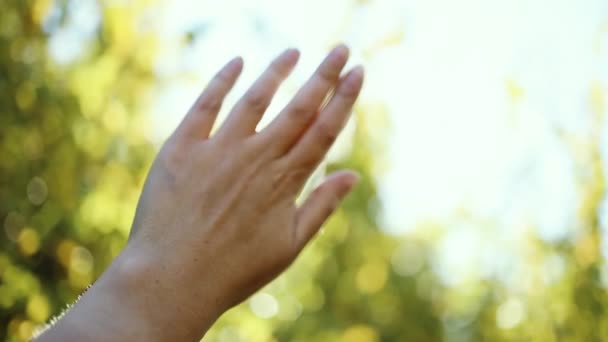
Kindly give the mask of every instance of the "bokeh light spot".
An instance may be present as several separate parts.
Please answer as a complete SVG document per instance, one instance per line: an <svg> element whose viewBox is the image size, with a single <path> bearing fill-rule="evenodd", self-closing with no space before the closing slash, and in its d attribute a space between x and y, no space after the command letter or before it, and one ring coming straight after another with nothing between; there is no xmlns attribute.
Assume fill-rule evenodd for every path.
<svg viewBox="0 0 608 342"><path fill-rule="evenodd" d="M253 313L257 316L261 318L270 318L274 316L278 313L279 309L279 304L275 298L275 297L267 293L258 293L251 298L250 303L250 307Z"/></svg>
<svg viewBox="0 0 608 342"><path fill-rule="evenodd" d="M244 341L244 340L241 336L238 329L234 327L231 326L227 326L222 329L219 333L217 338L218 342L237 342Z"/></svg>
<svg viewBox="0 0 608 342"><path fill-rule="evenodd" d="M75 289L81 290L90 285L93 280L93 274L94 258L87 248L76 246L70 251L70 260L68 272L69 284Z"/></svg>
<svg viewBox="0 0 608 342"><path fill-rule="evenodd" d="M515 327L521 322L524 317L525 313L523 305L520 300L511 298L499 306L496 313L496 321L498 326L503 329L510 329Z"/></svg>
<svg viewBox="0 0 608 342"><path fill-rule="evenodd" d="M70 264L72 249L76 246L75 243L70 240L63 239L57 246L56 249L56 255L58 260L64 267L68 268Z"/></svg>
<svg viewBox="0 0 608 342"><path fill-rule="evenodd" d="M402 276L412 276L419 272L422 268L424 264L424 258L423 251L420 250L420 248L413 244L408 243L403 245L396 249L391 258L391 263L394 271L398 274Z"/></svg>
<svg viewBox="0 0 608 342"><path fill-rule="evenodd" d="M37 232L31 228L27 227L22 230L19 235L18 240L19 247L21 251L24 255L29 256L34 254L38 251L40 242L39 237Z"/></svg>
<svg viewBox="0 0 608 342"><path fill-rule="evenodd" d="M27 189L27 196L30 202L35 205L41 205L47 199L48 193L48 188L46 182L42 178L38 177L34 177L28 184Z"/></svg>
<svg viewBox="0 0 608 342"><path fill-rule="evenodd" d="M35 294L30 296L27 304L26 311L28 315L33 321L41 323L45 321L49 318L50 314L50 308L48 300L45 295L39 294Z"/></svg>
<svg viewBox="0 0 608 342"><path fill-rule="evenodd" d="M32 18L35 22L39 24L42 23L49 13L54 1L50 0L38 0L34 2L34 3L32 11Z"/></svg>
<svg viewBox="0 0 608 342"><path fill-rule="evenodd" d="M365 325L354 325L345 330L341 337L340 342L375 342L380 340L378 334L375 329L369 326Z"/></svg>
<svg viewBox="0 0 608 342"><path fill-rule="evenodd" d="M14 318L12 319L11 319L7 326L7 331L9 335L17 335L19 330L19 327L21 323L21 320L18 318Z"/></svg>
<svg viewBox="0 0 608 342"><path fill-rule="evenodd" d="M300 316L302 312L302 305L296 298L291 296L286 297L281 299L280 308L278 314L278 318L285 321L293 321L297 320Z"/></svg>
<svg viewBox="0 0 608 342"><path fill-rule="evenodd" d="M309 311L316 311L321 309L325 303L325 295L322 289L314 284L311 284L306 287L301 296L300 300L304 307Z"/></svg>
<svg viewBox="0 0 608 342"><path fill-rule="evenodd" d="M35 328L34 324L30 321L29 320L25 320L20 323L18 329L18 334L19 338L23 341L27 341L31 338Z"/></svg>
<svg viewBox="0 0 608 342"><path fill-rule="evenodd" d="M17 242L19 237L19 233L25 224L25 220L23 216L16 212L10 212L6 217L4 222L4 226L5 232L9 240L13 242Z"/></svg>
<svg viewBox="0 0 608 342"><path fill-rule="evenodd" d="M376 260L365 263L359 270L356 279L358 288L365 293L374 293L382 289L385 285L388 276L387 265L385 262L379 260Z"/></svg>
<svg viewBox="0 0 608 342"><path fill-rule="evenodd" d="M94 260L93 255L88 251L90 250L80 246L76 246L78 247L73 248L70 254L70 268L76 272L82 274L89 274L92 272Z"/></svg>

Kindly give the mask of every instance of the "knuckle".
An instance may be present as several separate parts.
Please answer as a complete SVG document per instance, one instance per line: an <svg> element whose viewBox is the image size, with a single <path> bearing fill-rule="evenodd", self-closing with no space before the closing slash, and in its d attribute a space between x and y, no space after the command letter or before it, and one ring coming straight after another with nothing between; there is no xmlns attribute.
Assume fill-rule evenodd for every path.
<svg viewBox="0 0 608 342"><path fill-rule="evenodd" d="M289 117L293 120L302 121L306 121L308 120L310 116L312 111L307 104L301 103L295 103L289 111Z"/></svg>
<svg viewBox="0 0 608 342"><path fill-rule="evenodd" d="M274 176L275 180L283 176L282 175L288 172L290 168L290 166L287 159L285 158L280 158L270 164L270 171Z"/></svg>
<svg viewBox="0 0 608 342"><path fill-rule="evenodd" d="M304 167L299 168L291 171L290 174L289 179L289 183L293 185L298 186L305 181L310 173L308 168Z"/></svg>
<svg viewBox="0 0 608 342"><path fill-rule="evenodd" d="M278 164L273 172L272 183L274 188L279 189L291 189L300 185L307 176L308 172L306 168L301 166L294 168L290 167L284 164Z"/></svg>
<svg viewBox="0 0 608 342"><path fill-rule="evenodd" d="M169 140L162 147L157 159L160 163L162 168L171 174L176 175L185 163L188 157L185 151L177 141Z"/></svg>
<svg viewBox="0 0 608 342"><path fill-rule="evenodd" d="M319 140L319 142L322 146L327 147L331 146L337 138L337 134L336 130L327 123L320 120L315 126L316 134Z"/></svg>
<svg viewBox="0 0 608 342"><path fill-rule="evenodd" d="M201 99L200 104L199 102L198 109L201 111L215 112L219 111L222 105L222 101L219 99L206 97L208 98Z"/></svg>
<svg viewBox="0 0 608 342"><path fill-rule="evenodd" d="M271 65L269 69L268 68L269 76L273 81L278 81L288 70L288 69L281 60L276 60L271 63Z"/></svg>
<svg viewBox="0 0 608 342"><path fill-rule="evenodd" d="M278 144L274 144L272 138L266 132L262 132L257 134L254 134L244 139L244 146L247 151L249 156L255 156L257 160L265 161L273 160L279 151Z"/></svg>
<svg viewBox="0 0 608 342"><path fill-rule="evenodd" d="M172 140L168 140L163 146L161 150L160 156L168 160L173 160L171 159L179 158L182 153L180 150L181 150L178 146L177 142L176 142Z"/></svg>
<svg viewBox="0 0 608 342"><path fill-rule="evenodd" d="M303 170L307 170L308 173L312 172L311 171L316 169L319 164L319 160L316 156L318 155L316 154L311 154L308 156L303 158L299 163L299 167Z"/></svg>
<svg viewBox="0 0 608 342"><path fill-rule="evenodd" d="M268 106L269 102L269 98L264 90L258 89L251 89L247 94L245 98L245 102L247 106L255 111L264 110Z"/></svg>
<svg viewBox="0 0 608 342"><path fill-rule="evenodd" d="M318 73L320 81L328 85L332 84L336 82L339 76L338 72L333 68L328 66L326 66L319 69Z"/></svg>

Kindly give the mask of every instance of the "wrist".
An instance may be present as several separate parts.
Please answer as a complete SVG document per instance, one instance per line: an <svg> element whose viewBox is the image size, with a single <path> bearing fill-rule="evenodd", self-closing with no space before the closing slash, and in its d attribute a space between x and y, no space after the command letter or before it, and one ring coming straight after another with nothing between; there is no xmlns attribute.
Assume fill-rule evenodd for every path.
<svg viewBox="0 0 608 342"><path fill-rule="evenodd" d="M150 258L142 258L142 254L125 249L114 261L97 281L79 299L56 324L39 337L39 341L67 341L71 340L106 341L198 341L224 310L206 305L203 310L196 311L202 304L190 298L181 298L179 288L168 288L162 279L157 279L160 272L149 263ZM184 299L190 299L188 304Z"/></svg>
<svg viewBox="0 0 608 342"><path fill-rule="evenodd" d="M122 264L120 256L89 289L79 297L77 301L51 326L36 339L43 342L54 341L118 341L137 340L154 341L158 340L155 335L149 321L138 310L133 297L128 296L131 291L124 286L129 283L124 276L127 269Z"/></svg>
<svg viewBox="0 0 608 342"><path fill-rule="evenodd" d="M130 245L115 260L99 282L99 291L115 306L114 311L120 307L121 314L134 318L135 328L129 329L141 335L141 339L148 341L187 340L198 341L226 309L214 300L214 295L209 286L199 297L192 297L193 292L185 289L192 286L198 287L206 284L193 284L190 275L178 272L176 267L166 263L166 257L161 262L155 259L153 252L149 253L141 249L137 249ZM210 280L207 285L213 284Z"/></svg>

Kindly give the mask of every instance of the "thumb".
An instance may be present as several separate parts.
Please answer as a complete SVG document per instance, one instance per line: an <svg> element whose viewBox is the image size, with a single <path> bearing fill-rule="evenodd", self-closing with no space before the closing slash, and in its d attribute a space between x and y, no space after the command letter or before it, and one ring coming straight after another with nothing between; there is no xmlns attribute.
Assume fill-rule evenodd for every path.
<svg viewBox="0 0 608 342"><path fill-rule="evenodd" d="M318 231L323 224L336 209L341 201L352 189L358 182L360 178L358 174L352 171L338 171L327 177L309 196L296 212L296 227L295 238L299 249L302 249L306 244Z"/></svg>

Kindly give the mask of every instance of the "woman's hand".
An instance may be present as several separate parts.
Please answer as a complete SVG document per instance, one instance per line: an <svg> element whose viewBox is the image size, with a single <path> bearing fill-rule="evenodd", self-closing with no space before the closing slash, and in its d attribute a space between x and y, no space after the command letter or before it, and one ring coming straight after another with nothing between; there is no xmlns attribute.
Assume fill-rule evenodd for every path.
<svg viewBox="0 0 608 342"><path fill-rule="evenodd" d="M241 58L230 62L216 75L177 129L163 146L149 174L137 210L132 232L127 246L111 267L63 320L81 323L71 325L71 330L87 323L87 312L96 311L91 317L103 321L103 312L125 322L126 328L116 322L105 326L96 322L96 333L109 336L85 335L102 340L133 339L152 339L177 341L198 340L223 312L242 301L273 279L289 266L357 181L357 175L350 171L342 171L329 176L300 207L296 207L295 200L306 181L332 145L346 122L362 86L363 71L360 66L340 77L348 56L347 47L339 46L332 51L314 74L270 125L256 133L256 127L278 88L297 63L299 53L295 50L287 50L275 60L233 108L227 119L215 134L209 136L223 100L238 78L243 66Z"/></svg>

